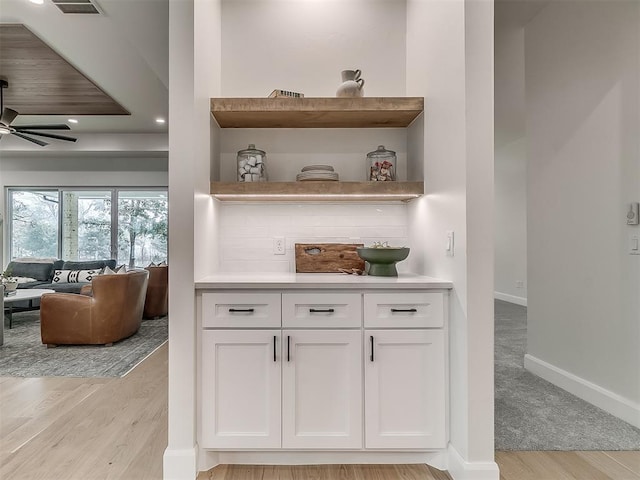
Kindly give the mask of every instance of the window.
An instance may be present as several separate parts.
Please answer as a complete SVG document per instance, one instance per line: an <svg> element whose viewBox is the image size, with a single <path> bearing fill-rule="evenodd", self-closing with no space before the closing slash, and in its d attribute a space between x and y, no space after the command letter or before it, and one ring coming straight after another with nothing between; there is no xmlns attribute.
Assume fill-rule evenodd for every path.
<svg viewBox="0 0 640 480"><path fill-rule="evenodd" d="M11 258L24 257L34 257L49 258L58 257L59 192L54 190L27 190L25 191L12 191L10 196L11 216L11 237L10 242Z"/></svg>
<svg viewBox="0 0 640 480"><path fill-rule="evenodd" d="M146 266L152 261L157 263L167 260L168 206L167 191L158 189L137 190L133 189L90 189L76 190L63 188L53 189L18 189L10 188L8 192L10 242L10 258L25 257L61 258L67 260L86 260L116 258L119 264L125 264L130 267Z"/></svg>
<svg viewBox="0 0 640 480"><path fill-rule="evenodd" d="M125 264L129 266L140 265L147 265L151 262L159 263L167 258L167 227L168 205L166 192L120 191L118 197L118 264Z"/></svg>
<svg viewBox="0 0 640 480"><path fill-rule="evenodd" d="M68 260L94 260L111 258L111 203L112 191L80 191L62 190L62 220L61 224L62 240L62 253L61 258Z"/></svg>

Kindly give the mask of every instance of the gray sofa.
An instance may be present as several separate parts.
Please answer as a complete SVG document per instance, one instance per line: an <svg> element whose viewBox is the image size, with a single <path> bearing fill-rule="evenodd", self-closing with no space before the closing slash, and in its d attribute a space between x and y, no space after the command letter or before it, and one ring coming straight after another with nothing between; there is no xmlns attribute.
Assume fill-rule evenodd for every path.
<svg viewBox="0 0 640 480"><path fill-rule="evenodd" d="M107 260L85 261L70 261L58 260L53 263L19 262L10 262L6 271L10 271L12 276L33 278L35 281L19 284L17 288L22 289L36 288L41 289L51 289L57 292L74 293L79 293L83 286L91 282L65 283L58 283L54 281L54 272L57 270L85 270L102 269L107 265L112 269L116 268L116 259L109 259Z"/></svg>

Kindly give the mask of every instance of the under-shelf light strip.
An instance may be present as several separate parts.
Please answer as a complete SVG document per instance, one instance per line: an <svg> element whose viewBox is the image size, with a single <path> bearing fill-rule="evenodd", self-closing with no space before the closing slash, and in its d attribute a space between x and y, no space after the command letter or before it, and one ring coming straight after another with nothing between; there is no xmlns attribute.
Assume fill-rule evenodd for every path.
<svg viewBox="0 0 640 480"><path fill-rule="evenodd" d="M420 196L419 194L333 194L327 193L325 194L213 194L214 198L225 199L237 199L239 200L251 198L286 198L291 199L300 198L298 199L311 198L323 199L330 198L369 198L373 199L382 197L385 198L395 198L399 199L412 198L416 198Z"/></svg>

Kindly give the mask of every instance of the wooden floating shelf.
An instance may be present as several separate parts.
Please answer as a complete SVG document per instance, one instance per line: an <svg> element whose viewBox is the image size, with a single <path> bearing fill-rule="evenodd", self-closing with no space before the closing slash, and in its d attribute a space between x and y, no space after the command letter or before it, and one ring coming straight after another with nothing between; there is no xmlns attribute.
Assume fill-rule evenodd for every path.
<svg viewBox="0 0 640 480"><path fill-rule="evenodd" d="M343 182L321 181L308 181L306 182L211 182L211 193L213 197L223 201L365 201L408 201L424 194L424 182Z"/></svg>
<svg viewBox="0 0 640 480"><path fill-rule="evenodd" d="M280 98L211 98L211 112L221 128L364 128L407 127L424 109L424 97L397 97L323 98Z"/></svg>

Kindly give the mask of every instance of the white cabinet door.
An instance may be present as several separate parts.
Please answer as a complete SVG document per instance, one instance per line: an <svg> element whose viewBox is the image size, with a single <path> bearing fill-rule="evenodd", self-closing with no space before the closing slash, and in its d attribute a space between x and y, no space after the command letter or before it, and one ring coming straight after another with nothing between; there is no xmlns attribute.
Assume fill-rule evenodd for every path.
<svg viewBox="0 0 640 480"><path fill-rule="evenodd" d="M202 346L202 448L279 448L281 444L281 385L280 330L204 330Z"/></svg>
<svg viewBox="0 0 640 480"><path fill-rule="evenodd" d="M442 330L365 330L365 448L446 448L445 370L444 358L444 335Z"/></svg>
<svg viewBox="0 0 640 480"><path fill-rule="evenodd" d="M362 405L361 330L284 330L282 335L283 351L282 355L283 375L283 433L282 448L349 449L362 447Z"/></svg>

